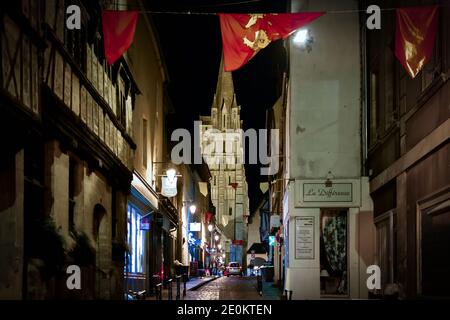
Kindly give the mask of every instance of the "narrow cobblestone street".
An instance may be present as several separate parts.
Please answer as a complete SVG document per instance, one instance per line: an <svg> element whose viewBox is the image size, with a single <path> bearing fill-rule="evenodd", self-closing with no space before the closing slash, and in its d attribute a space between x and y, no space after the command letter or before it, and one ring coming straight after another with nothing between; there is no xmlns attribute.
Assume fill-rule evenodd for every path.
<svg viewBox="0 0 450 320"><path fill-rule="evenodd" d="M252 277L222 277L205 285L195 290L189 290L184 300L280 300L280 295L278 289L272 287L272 283L263 282L263 295L260 296L256 288L257 285L256 278Z"/></svg>

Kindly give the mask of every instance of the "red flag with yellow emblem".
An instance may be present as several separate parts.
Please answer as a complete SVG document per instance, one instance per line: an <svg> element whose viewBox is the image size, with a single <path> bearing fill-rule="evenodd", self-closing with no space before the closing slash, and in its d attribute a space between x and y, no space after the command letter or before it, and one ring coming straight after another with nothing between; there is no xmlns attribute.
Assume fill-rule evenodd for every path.
<svg viewBox="0 0 450 320"><path fill-rule="evenodd" d="M428 62L433 53L437 31L438 10L438 6L431 6L433 7L405 8L397 9L396 14L397 18L396 27L396 43L395 54L409 75L414 79L417 75Z"/></svg>
<svg viewBox="0 0 450 320"><path fill-rule="evenodd" d="M114 11L104 10L102 13L102 27L104 39L104 51L106 59L110 65L112 64L120 58L129 48L133 42L138 18L138 11Z"/></svg>
<svg viewBox="0 0 450 320"><path fill-rule="evenodd" d="M251 59L262 49L266 47L273 41L280 39L286 39L298 29L312 22L324 14L323 12L312 12L308 13L293 13L271 14L219 14L220 18L224 58L224 68L227 72L236 70L243 66Z"/></svg>

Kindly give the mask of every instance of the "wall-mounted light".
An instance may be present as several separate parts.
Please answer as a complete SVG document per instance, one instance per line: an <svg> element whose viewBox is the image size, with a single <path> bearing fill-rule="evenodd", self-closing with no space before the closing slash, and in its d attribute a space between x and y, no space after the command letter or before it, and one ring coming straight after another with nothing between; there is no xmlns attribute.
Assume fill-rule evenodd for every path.
<svg viewBox="0 0 450 320"><path fill-rule="evenodd" d="M208 231L211 232L212 232L214 228L213 225L209 224L211 225L208 225Z"/></svg>
<svg viewBox="0 0 450 320"><path fill-rule="evenodd" d="M219 241L220 238L219 235L216 234L214 238L216 240L214 241Z"/></svg>
<svg viewBox="0 0 450 320"><path fill-rule="evenodd" d="M189 209L191 213L191 214L195 214L197 208L196 205L192 204L189 208Z"/></svg>
<svg viewBox="0 0 450 320"><path fill-rule="evenodd" d="M307 29L301 29L297 31L293 39L294 43L301 45L306 44L309 38L309 30Z"/></svg>
<svg viewBox="0 0 450 320"><path fill-rule="evenodd" d="M312 44L314 41L313 37L310 34L309 30L307 29L299 29L295 34L293 38L293 43L298 47L302 48L306 48L309 53L312 49Z"/></svg>

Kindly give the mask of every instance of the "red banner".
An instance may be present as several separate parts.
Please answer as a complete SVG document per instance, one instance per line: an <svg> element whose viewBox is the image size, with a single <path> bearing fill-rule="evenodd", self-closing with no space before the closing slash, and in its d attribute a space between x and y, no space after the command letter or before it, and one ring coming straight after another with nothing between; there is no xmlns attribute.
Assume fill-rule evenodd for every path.
<svg viewBox="0 0 450 320"><path fill-rule="evenodd" d="M428 62L433 53L437 31L438 13L438 5L431 7L407 8L397 9L396 14L397 18L396 27L396 43L395 54L411 78L415 78L417 75Z"/></svg>
<svg viewBox="0 0 450 320"><path fill-rule="evenodd" d="M118 60L130 47L133 41L137 23L138 15L138 11L112 11L106 10L102 12L102 25L104 40L104 51L106 59L109 64L112 64Z"/></svg>
<svg viewBox="0 0 450 320"><path fill-rule="evenodd" d="M299 13L267 14L219 14L220 18L224 58L224 67L225 71L233 71L238 69L244 65L258 53L262 49L266 47L273 41L287 38L298 29L312 22L324 14L323 12L313 12L309 13Z"/></svg>

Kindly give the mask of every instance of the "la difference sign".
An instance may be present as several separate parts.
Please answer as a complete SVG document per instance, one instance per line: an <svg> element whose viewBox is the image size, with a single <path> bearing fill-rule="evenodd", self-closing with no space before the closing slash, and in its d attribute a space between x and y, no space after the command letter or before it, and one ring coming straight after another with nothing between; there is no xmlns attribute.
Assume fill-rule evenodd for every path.
<svg viewBox="0 0 450 320"><path fill-rule="evenodd" d="M329 207L333 206L350 207L360 206L360 180L345 180L343 181L333 181L332 184L327 184L323 181L296 181L296 207Z"/></svg>
<svg viewBox="0 0 450 320"><path fill-rule="evenodd" d="M329 186L328 186L323 183L304 183L303 188L303 202L352 202L353 192L353 187L352 183L335 183Z"/></svg>

